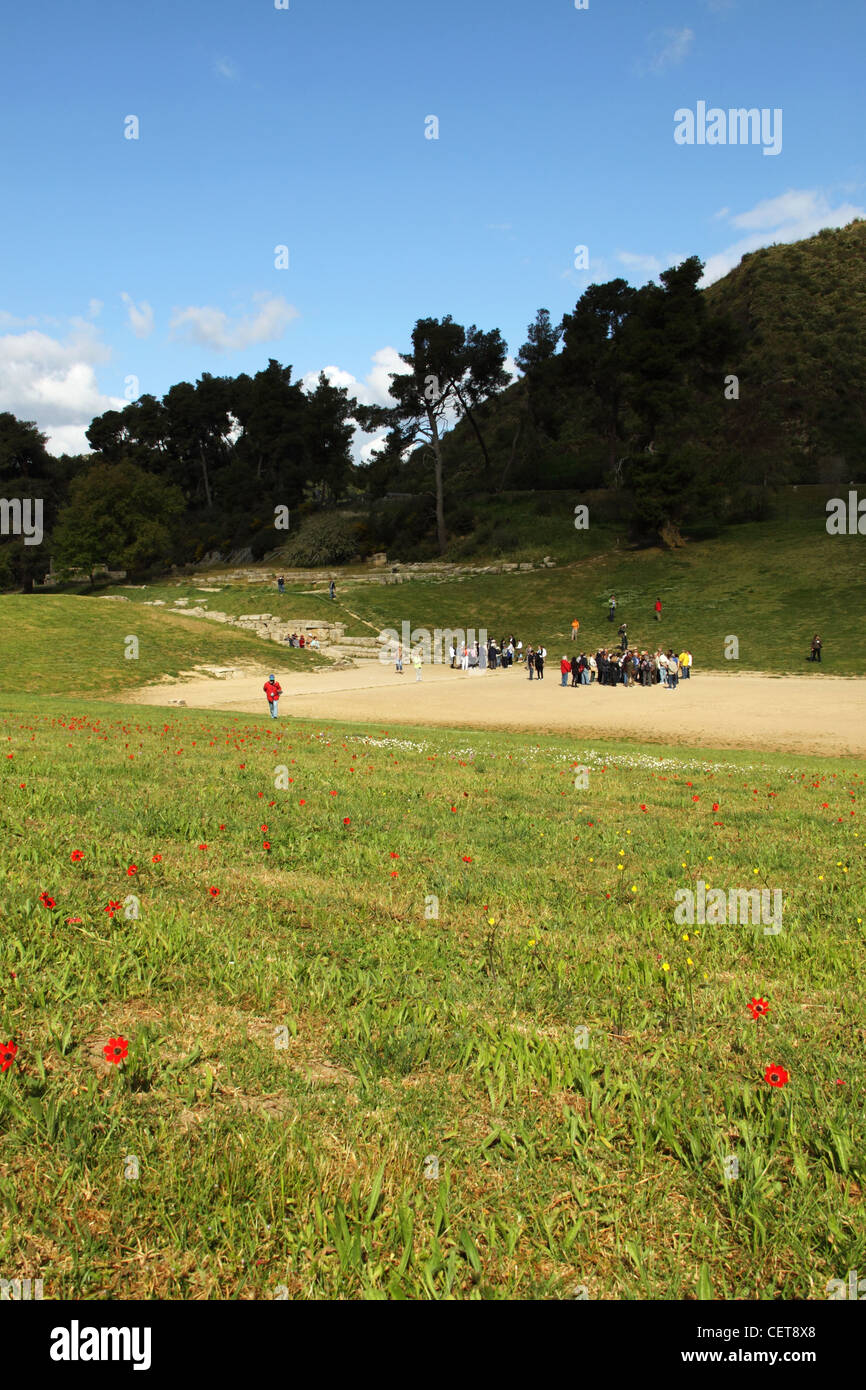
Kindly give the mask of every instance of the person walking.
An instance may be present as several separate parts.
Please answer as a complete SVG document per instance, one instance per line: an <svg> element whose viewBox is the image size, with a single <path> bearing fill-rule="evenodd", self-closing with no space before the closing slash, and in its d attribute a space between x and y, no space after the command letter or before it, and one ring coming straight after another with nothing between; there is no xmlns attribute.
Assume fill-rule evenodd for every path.
<svg viewBox="0 0 866 1390"><path fill-rule="evenodd" d="M275 719L278 717L278 702L283 690L272 672L268 678L263 687L267 699L271 717Z"/></svg>
<svg viewBox="0 0 866 1390"><path fill-rule="evenodd" d="M535 674L535 655L531 645L527 648L526 657L526 662L528 669L528 677L531 682Z"/></svg>
<svg viewBox="0 0 866 1390"><path fill-rule="evenodd" d="M331 601L335 601L336 591L335 581L332 579L329 585L329 596Z"/></svg>
<svg viewBox="0 0 866 1390"><path fill-rule="evenodd" d="M618 631L619 631L621 647L621 652L625 652L628 646L627 625L622 623Z"/></svg>
<svg viewBox="0 0 866 1390"><path fill-rule="evenodd" d="M402 644L398 643L395 656L395 669L396 673L403 674L403 651Z"/></svg>
<svg viewBox="0 0 866 1390"><path fill-rule="evenodd" d="M822 659L821 655L822 647L822 642L820 636L816 633L813 637L811 644L811 655L810 660L814 662L816 661L820 663Z"/></svg>
<svg viewBox="0 0 866 1390"><path fill-rule="evenodd" d="M277 585L279 594L282 595L284 594L285 586L285 581L283 576L279 576L277 581Z"/></svg>
<svg viewBox="0 0 866 1390"><path fill-rule="evenodd" d="M615 620L615 617L617 602L615 597L612 593L609 599L609 611L608 618L611 623Z"/></svg>
<svg viewBox="0 0 866 1390"><path fill-rule="evenodd" d="M416 682L420 682L422 679L422 656L420 647L415 649L412 657L412 661L416 674Z"/></svg>
<svg viewBox="0 0 866 1390"><path fill-rule="evenodd" d="M576 642L579 628L580 625L578 620L574 619L571 624L571 640Z"/></svg>
<svg viewBox="0 0 866 1390"><path fill-rule="evenodd" d="M547 653L543 646L539 646L536 651L535 662L537 678L540 680L544 678L544 666Z"/></svg>
<svg viewBox="0 0 866 1390"><path fill-rule="evenodd" d="M657 598L655 604L655 618L657 621L661 621L662 609L662 603L660 598Z"/></svg>
<svg viewBox="0 0 866 1390"><path fill-rule="evenodd" d="M571 672L571 663L567 657L564 654L561 659L561 683L562 687L567 687L568 683L568 679Z"/></svg>

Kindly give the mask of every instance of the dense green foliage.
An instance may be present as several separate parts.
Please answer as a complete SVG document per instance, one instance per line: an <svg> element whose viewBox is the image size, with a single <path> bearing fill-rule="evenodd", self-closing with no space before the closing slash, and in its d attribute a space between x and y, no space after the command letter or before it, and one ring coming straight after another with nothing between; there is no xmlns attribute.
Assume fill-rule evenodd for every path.
<svg viewBox="0 0 866 1390"><path fill-rule="evenodd" d="M297 524L308 514L344 502L367 522L360 536L361 552L403 545L421 557L446 553L456 534L465 537L475 529L468 499L539 488L610 489L635 541L680 545L684 534L765 515L773 489L786 484L842 484L861 477L866 446L866 325L863 314L866 221L799 242L756 251L707 291L698 289L703 263L694 255L639 289L620 279L589 287L557 326L541 308L515 356L522 375L506 388L505 344L498 330L457 325L449 315L416 321L404 371L391 376L393 407L361 406L322 375L307 393L275 359L253 376L203 377L174 385L161 400L149 395L94 419L87 433L93 454L52 459L36 426L0 414L0 487L4 498L43 498L45 541L29 547L18 537L0 537L0 587L28 587L46 571L48 556L89 569L100 560L138 576L153 568L246 549L256 559L277 549L283 537L280 508ZM138 482L123 525L98 499L126 486L105 487L106 472L134 466L153 478L150 494ZM352 462L352 439L358 427L387 429L381 449L364 467ZM295 544L295 551L336 563L338 550Z"/></svg>

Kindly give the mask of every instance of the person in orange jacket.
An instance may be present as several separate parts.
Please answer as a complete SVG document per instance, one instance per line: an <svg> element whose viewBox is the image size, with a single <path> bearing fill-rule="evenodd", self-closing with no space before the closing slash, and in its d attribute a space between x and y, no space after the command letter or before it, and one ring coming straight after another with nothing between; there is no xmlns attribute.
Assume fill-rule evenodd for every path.
<svg viewBox="0 0 866 1390"><path fill-rule="evenodd" d="M262 688L268 701L270 713L272 718L278 718L278 702L282 691L281 687L272 672Z"/></svg>

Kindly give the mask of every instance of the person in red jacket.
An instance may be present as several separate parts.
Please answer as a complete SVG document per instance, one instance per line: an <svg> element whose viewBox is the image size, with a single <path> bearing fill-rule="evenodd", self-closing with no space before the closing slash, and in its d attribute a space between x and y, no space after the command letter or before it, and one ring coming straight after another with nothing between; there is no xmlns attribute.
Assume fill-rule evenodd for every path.
<svg viewBox="0 0 866 1390"><path fill-rule="evenodd" d="M268 701L270 713L272 718L278 718L278 702L282 691L281 687L272 672L262 688Z"/></svg>
<svg viewBox="0 0 866 1390"><path fill-rule="evenodd" d="M561 659L561 683L563 687L567 686L569 677L571 670L571 664L569 659L564 654Z"/></svg>
<svg viewBox="0 0 866 1390"><path fill-rule="evenodd" d="M660 598L657 598L655 605L655 619L661 622L662 607L662 603Z"/></svg>

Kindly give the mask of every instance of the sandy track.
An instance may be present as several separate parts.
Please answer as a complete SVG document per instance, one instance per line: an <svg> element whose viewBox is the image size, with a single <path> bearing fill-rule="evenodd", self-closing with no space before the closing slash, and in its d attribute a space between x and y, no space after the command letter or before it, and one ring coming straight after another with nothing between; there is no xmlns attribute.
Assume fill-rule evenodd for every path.
<svg viewBox="0 0 866 1390"><path fill-rule="evenodd" d="M466 673L428 666L419 684L410 668L400 677L392 668L371 663L348 669L282 675L277 662L274 669L283 688L281 716L397 724L524 730L536 733L566 733L718 748L758 749L845 756L866 756L866 681L825 676L777 677L755 674L698 674L675 690L634 688L561 687L557 662L548 667L543 682L529 681L524 670ZM262 673L225 680L199 679L147 687L132 697L139 703L166 706L181 698L188 707L267 715Z"/></svg>

